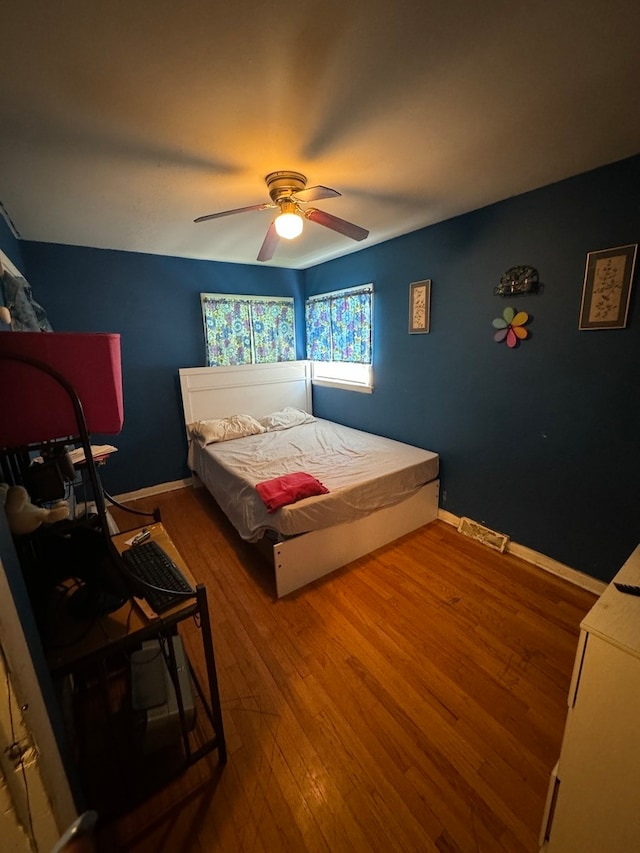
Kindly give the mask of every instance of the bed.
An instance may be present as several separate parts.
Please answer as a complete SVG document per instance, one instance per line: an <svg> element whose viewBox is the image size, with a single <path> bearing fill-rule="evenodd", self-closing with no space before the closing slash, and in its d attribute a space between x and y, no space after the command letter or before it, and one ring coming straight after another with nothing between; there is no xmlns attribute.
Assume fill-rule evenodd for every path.
<svg viewBox="0 0 640 853"><path fill-rule="evenodd" d="M195 477L205 485L243 539L266 546L273 561L277 597L283 596L434 520L438 515L439 461L437 453L343 426L312 415L310 365L305 361L272 364L209 368L186 368L179 371L185 421L189 443L189 466ZM302 492L307 496L269 511L264 488L300 475L325 487ZM220 425L235 427L241 422L239 437L218 441Z"/></svg>

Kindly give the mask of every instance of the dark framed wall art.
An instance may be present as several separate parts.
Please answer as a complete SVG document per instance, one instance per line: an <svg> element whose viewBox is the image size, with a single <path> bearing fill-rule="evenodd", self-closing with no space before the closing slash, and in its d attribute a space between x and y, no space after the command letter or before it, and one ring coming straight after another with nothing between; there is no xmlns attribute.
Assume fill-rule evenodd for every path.
<svg viewBox="0 0 640 853"><path fill-rule="evenodd" d="M409 313L409 334L423 334L429 332L430 320L430 304L431 280L424 280L421 281L410 283Z"/></svg>
<svg viewBox="0 0 640 853"><path fill-rule="evenodd" d="M587 253L587 257L579 322L579 330L597 329L616 329L625 328L626 324L637 249L637 243L614 248Z"/></svg>

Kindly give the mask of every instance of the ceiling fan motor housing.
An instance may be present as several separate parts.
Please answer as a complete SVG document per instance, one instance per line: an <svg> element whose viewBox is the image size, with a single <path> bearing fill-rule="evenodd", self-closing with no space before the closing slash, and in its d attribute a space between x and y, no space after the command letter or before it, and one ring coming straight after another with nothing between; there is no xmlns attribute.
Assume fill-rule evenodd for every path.
<svg viewBox="0 0 640 853"><path fill-rule="evenodd" d="M289 199L297 193L305 189L307 181L306 176L300 173L293 171L276 171L268 174L265 178L270 197L275 204L284 199Z"/></svg>

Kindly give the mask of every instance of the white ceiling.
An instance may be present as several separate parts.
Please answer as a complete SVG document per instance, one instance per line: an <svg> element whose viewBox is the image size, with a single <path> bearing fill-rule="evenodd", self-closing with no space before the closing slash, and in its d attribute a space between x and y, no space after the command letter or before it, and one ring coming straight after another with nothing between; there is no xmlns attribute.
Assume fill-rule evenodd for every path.
<svg viewBox="0 0 640 853"><path fill-rule="evenodd" d="M313 205L369 229L370 237L360 244L309 221L297 241L281 241L270 265L301 269L639 152L640 4L635 0L446 0L229 0L61 0L3 0L1 20L0 109L0 199L21 239L254 264L273 211L256 211L198 224L192 222L199 215L269 201L263 176L274 170L300 170L311 184L338 189L343 195Z"/></svg>

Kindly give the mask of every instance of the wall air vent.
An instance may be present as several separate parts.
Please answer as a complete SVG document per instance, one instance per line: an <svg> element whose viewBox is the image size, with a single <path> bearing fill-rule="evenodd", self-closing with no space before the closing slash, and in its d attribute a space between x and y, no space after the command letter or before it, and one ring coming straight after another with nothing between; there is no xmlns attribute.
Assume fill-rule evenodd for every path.
<svg viewBox="0 0 640 853"><path fill-rule="evenodd" d="M503 553L508 545L509 537L504 534L494 531L466 517L462 517L458 526L458 532L468 537L478 541L490 547Z"/></svg>

